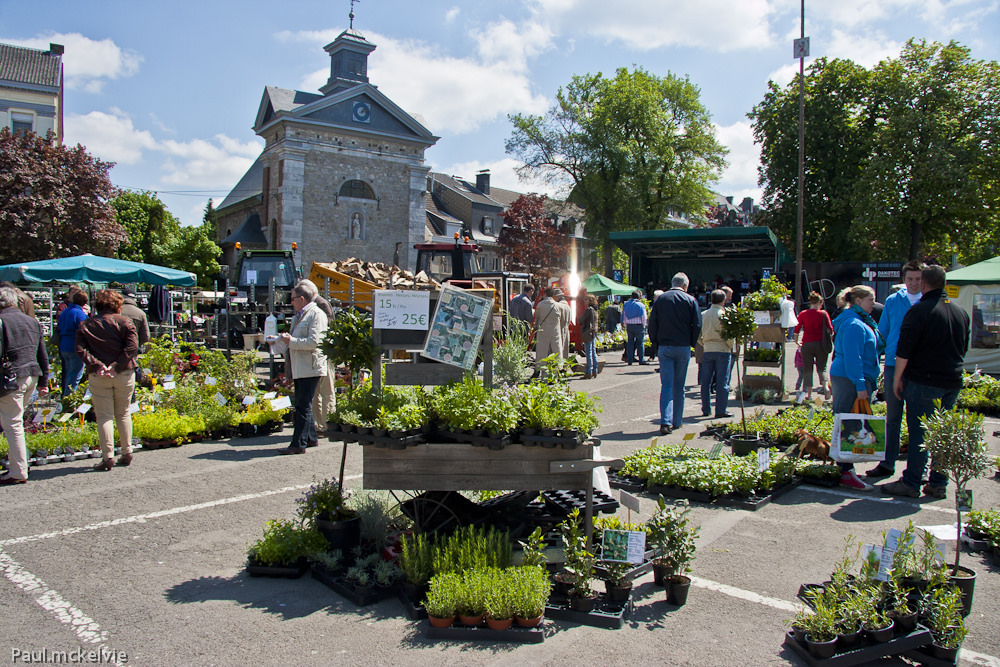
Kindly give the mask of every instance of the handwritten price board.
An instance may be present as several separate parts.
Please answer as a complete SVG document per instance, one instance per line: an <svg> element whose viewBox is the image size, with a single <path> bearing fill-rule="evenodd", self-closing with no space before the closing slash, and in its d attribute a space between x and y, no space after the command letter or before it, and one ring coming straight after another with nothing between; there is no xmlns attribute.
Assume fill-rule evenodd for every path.
<svg viewBox="0 0 1000 667"><path fill-rule="evenodd" d="M430 315L430 293L423 291L395 290L375 290L374 295L374 328L383 329L423 330L429 329Z"/></svg>

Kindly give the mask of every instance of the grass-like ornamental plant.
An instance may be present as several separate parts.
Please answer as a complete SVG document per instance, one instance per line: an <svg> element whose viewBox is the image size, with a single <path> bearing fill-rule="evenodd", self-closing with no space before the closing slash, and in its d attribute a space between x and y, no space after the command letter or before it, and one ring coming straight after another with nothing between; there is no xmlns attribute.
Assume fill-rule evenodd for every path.
<svg viewBox="0 0 1000 667"><path fill-rule="evenodd" d="M419 586L426 585L431 578L433 573L434 556L436 547L433 541L425 534L418 533L408 536L404 535L400 543L401 551L398 563L407 582L412 585Z"/></svg>

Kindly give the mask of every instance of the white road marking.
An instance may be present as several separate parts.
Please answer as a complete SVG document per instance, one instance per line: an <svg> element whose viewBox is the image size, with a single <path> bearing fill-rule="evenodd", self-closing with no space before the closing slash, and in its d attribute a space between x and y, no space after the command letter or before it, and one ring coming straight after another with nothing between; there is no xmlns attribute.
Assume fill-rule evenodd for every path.
<svg viewBox="0 0 1000 667"><path fill-rule="evenodd" d="M49 587L41 580L12 559L7 553L0 551L0 567L5 577L19 588L32 596L36 603L60 622L70 626L80 641L87 644L98 644L100 649L105 648L104 644L108 639L107 632L103 631L97 623L67 601L60 594Z"/></svg>
<svg viewBox="0 0 1000 667"><path fill-rule="evenodd" d="M280 488L256 493L248 494L153 512L145 514L104 521L84 526L69 528L59 531L7 539L0 541L0 547L20 544L76 534L81 532L134 523L142 523L148 520L210 508L309 488L312 484L305 484ZM362 478L360 474L344 477L345 481Z"/></svg>
<svg viewBox="0 0 1000 667"><path fill-rule="evenodd" d="M877 488L873 491L869 492L853 492L838 488L827 488L809 485L801 485L797 489L807 491L811 491L819 493L824 493L854 499L863 499L878 502L898 503L908 505L923 510L929 510L947 513L951 515L955 515L955 510L951 508L943 507L931 504L925 504L903 500L897 497L882 495Z"/></svg>
<svg viewBox="0 0 1000 667"><path fill-rule="evenodd" d="M1000 658L976 652L963 648L959 651L959 659L970 663L974 665L978 665L984 667L1000 667Z"/></svg>
<svg viewBox="0 0 1000 667"><path fill-rule="evenodd" d="M728 585L697 577L691 577L693 586L719 592L732 597L768 606L777 609L794 613L798 613L803 605L765 596Z"/></svg>

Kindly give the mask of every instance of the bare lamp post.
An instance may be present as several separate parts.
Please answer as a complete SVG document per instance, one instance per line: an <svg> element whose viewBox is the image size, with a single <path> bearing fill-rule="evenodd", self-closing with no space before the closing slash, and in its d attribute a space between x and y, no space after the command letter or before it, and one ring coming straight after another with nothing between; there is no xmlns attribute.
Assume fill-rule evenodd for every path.
<svg viewBox="0 0 1000 667"><path fill-rule="evenodd" d="M795 282L794 298L798 307L804 302L802 288L804 217L804 163L805 153L804 138L805 134L804 125L804 58L809 55L809 38L804 35L804 4L805 0L801 0L800 29L800 38L795 40L793 44L793 55L800 60L799 87L799 143L798 166L798 189Z"/></svg>

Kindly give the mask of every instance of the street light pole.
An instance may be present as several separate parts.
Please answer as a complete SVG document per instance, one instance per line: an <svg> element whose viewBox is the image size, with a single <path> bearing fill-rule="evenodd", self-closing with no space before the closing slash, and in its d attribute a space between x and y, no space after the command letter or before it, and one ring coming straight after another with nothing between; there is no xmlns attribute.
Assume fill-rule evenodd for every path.
<svg viewBox="0 0 1000 667"><path fill-rule="evenodd" d="M804 138L805 134L804 123L804 58L809 55L809 40L804 33L804 6L805 0L801 0L800 25L800 38L794 41L793 52L800 62L799 83L799 143L798 166L798 190L795 283L794 296L797 306L801 307L804 302L802 286L804 219L804 165L805 153Z"/></svg>

